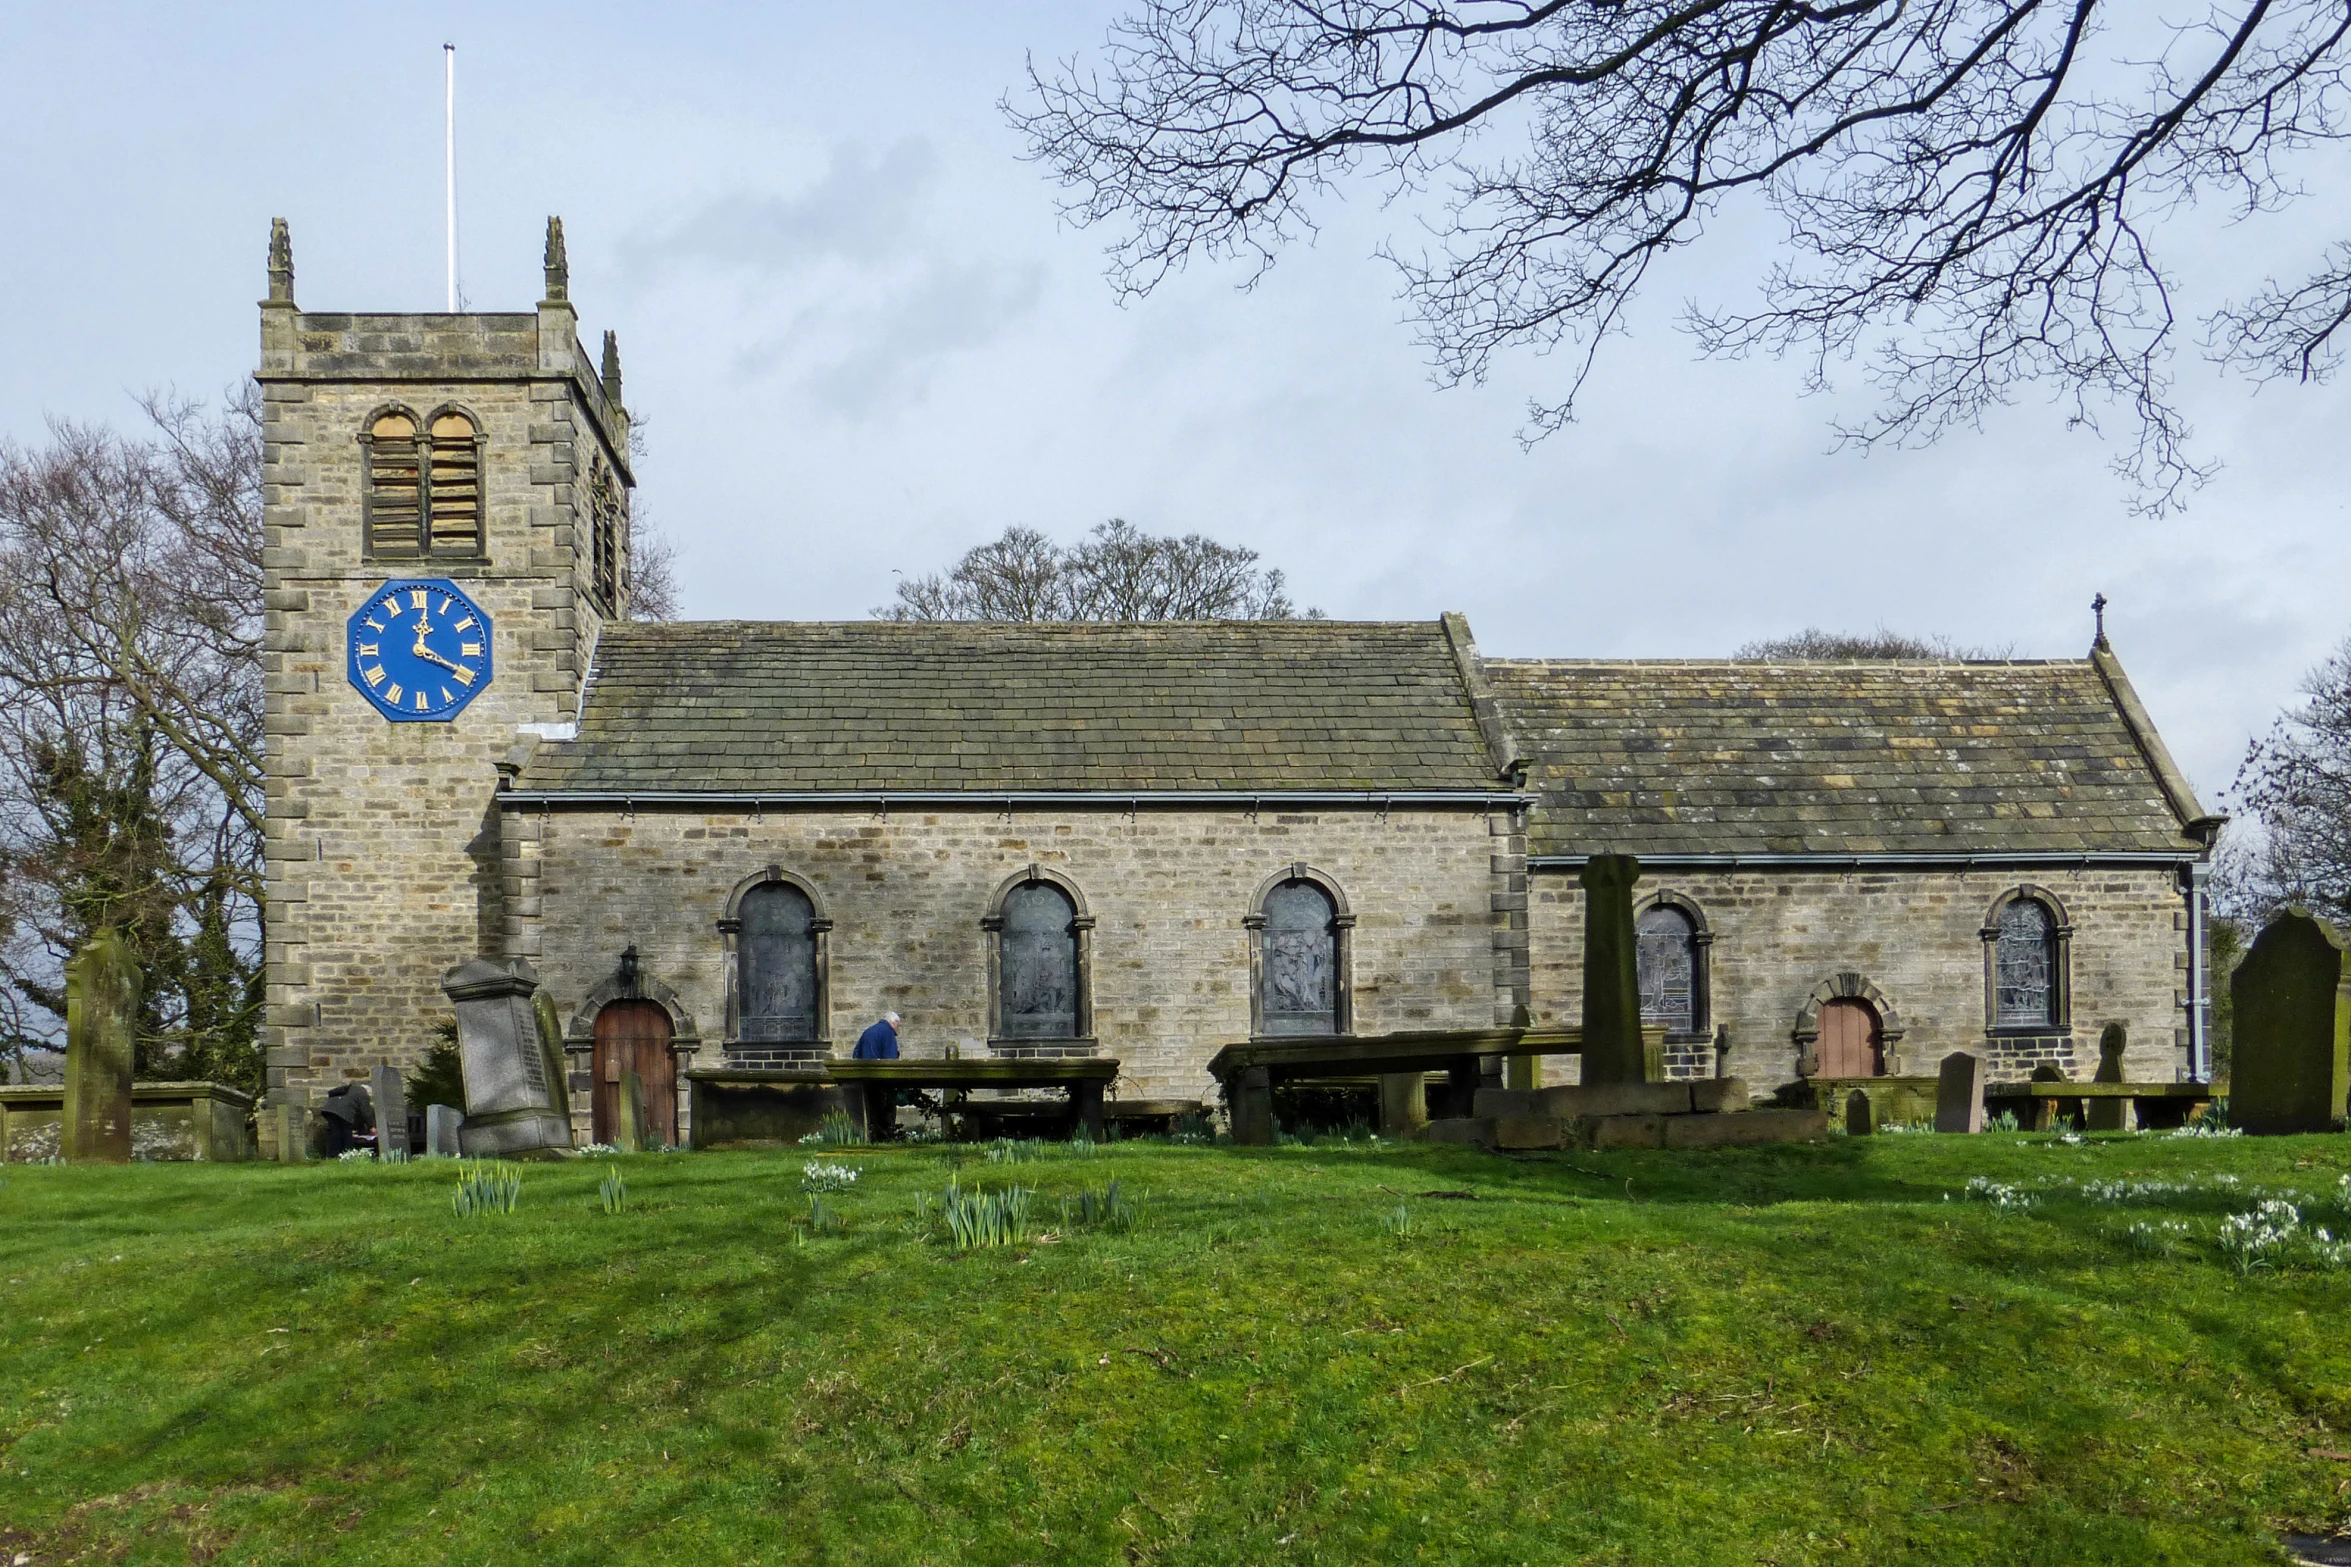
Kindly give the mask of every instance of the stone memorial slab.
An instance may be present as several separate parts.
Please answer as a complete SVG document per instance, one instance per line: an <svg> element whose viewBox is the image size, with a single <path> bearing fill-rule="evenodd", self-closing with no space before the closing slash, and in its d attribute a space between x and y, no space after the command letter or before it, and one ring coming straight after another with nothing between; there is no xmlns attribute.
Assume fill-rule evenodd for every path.
<svg viewBox="0 0 2351 1567"><path fill-rule="evenodd" d="M1640 1083L1653 1076L1641 1025L1635 924L1631 896L1639 875L1639 860L1629 855L1603 854L1590 857L1578 877L1585 894L1581 1014L1581 1082L1586 1085Z"/></svg>
<svg viewBox="0 0 2351 1567"><path fill-rule="evenodd" d="M1939 1071L1935 1114L1935 1130L1939 1133L1979 1133L1985 1129L1984 1064L1980 1057L1966 1052L1954 1052L1944 1058Z"/></svg>
<svg viewBox="0 0 2351 1567"><path fill-rule="evenodd" d="M533 997L538 988L537 977L525 961L476 959L446 972L441 985L457 1011L460 1061L467 1100L459 1144L468 1156L505 1156L568 1148L573 1144L568 1116L558 1109L560 1088L549 1071Z"/></svg>
<svg viewBox="0 0 2351 1567"><path fill-rule="evenodd" d="M2351 964L2347 964L2344 938L2333 926L2300 908L2289 908L2270 920L2233 976L2234 1048L2229 1121L2254 1136L2340 1130L2345 1126L2347 1094L2351 1094Z"/></svg>
<svg viewBox="0 0 2351 1567"><path fill-rule="evenodd" d="M306 1106L281 1102L270 1107L278 1162L292 1164L305 1163L308 1158L309 1113Z"/></svg>
<svg viewBox="0 0 2351 1567"><path fill-rule="evenodd" d="M638 1153L646 1150L649 1140L645 1102L645 1090L642 1075L634 1070L622 1074L620 1085L618 1125L616 1129L616 1144L623 1152Z"/></svg>
<svg viewBox="0 0 2351 1567"><path fill-rule="evenodd" d="M376 1120L378 1157L410 1154L408 1118L404 1081L396 1068L380 1066L371 1070L370 1080Z"/></svg>
<svg viewBox="0 0 2351 1567"><path fill-rule="evenodd" d="M571 1114L568 1068L563 1041L563 1025L552 998L543 988L534 992L531 999L554 1110L568 1120Z"/></svg>
<svg viewBox="0 0 2351 1567"><path fill-rule="evenodd" d="M425 1110L425 1144L422 1157L461 1157L462 1151L460 1132L465 1119L463 1113L452 1106L430 1105Z"/></svg>
<svg viewBox="0 0 2351 1567"><path fill-rule="evenodd" d="M2134 1101L2124 1097L2095 1097L2086 1101L2087 1130L2112 1132L2134 1130L2136 1119ZM2094 1075L2094 1082L2119 1084L2125 1082L2124 1056L2127 1046L2127 1028L2122 1022L2108 1022L2102 1029L2099 1043L2100 1063Z"/></svg>
<svg viewBox="0 0 2351 1567"><path fill-rule="evenodd" d="M1872 1136L1877 1130L1875 1106L1866 1090L1854 1089L1849 1096L1845 1108L1846 1131L1852 1136Z"/></svg>
<svg viewBox="0 0 2351 1567"><path fill-rule="evenodd" d="M93 934L67 966L67 1042L63 1104L62 1156L69 1162L129 1162L132 1156L134 1033L142 979L130 944L120 932L103 928Z"/></svg>

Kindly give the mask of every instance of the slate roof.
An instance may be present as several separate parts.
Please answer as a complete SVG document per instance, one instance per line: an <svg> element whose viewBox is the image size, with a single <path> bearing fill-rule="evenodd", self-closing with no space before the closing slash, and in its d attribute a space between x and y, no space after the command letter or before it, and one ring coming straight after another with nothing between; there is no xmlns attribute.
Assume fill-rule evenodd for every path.
<svg viewBox="0 0 2351 1567"><path fill-rule="evenodd" d="M2202 814L2108 652L2088 660L1819 662L1486 660L1484 673L1540 798L1529 826L1533 855L1723 853L2184 852L2196 848L2183 826Z"/></svg>
<svg viewBox="0 0 2351 1567"><path fill-rule="evenodd" d="M1502 786L1442 622L1271 622L1080 624L710 622L608 626L602 634L576 740L538 745L517 781L518 790L588 793L1145 790L1495 790Z"/></svg>

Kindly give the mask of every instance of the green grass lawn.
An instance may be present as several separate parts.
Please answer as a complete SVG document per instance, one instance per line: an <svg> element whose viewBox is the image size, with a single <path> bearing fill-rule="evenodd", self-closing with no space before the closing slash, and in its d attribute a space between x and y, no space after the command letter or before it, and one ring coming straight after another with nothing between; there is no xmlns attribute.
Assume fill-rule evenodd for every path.
<svg viewBox="0 0 2351 1567"><path fill-rule="evenodd" d="M843 1231L803 1240L802 1152L646 1156L526 1167L515 1213L455 1218L452 1166L5 1168L0 1187L0 1567L20 1561L458 1563L750 1562L2149 1563L2273 1563L2281 1530L2327 1528L2351 1509L2351 1270L2308 1245L2243 1274L2217 1243L2224 1217L2292 1189L2312 1225L2351 1228L2336 1196L2351 1140L1900 1136L1783 1149L1494 1158L1459 1149L1330 1146L1253 1150L1126 1144L1008 1164L938 1147L840 1151L864 1176L833 1203ZM1034 1187L1029 1243L958 1254L916 1209L959 1166L964 1185ZM1058 1201L1115 1179L1144 1209L1130 1231L1063 1227ZM2021 1209L1958 1195L1979 1174L2035 1197ZM605 1213L597 1186L615 1168L629 1184L627 1211ZM2084 1191L2120 1179L2166 1190Z"/></svg>

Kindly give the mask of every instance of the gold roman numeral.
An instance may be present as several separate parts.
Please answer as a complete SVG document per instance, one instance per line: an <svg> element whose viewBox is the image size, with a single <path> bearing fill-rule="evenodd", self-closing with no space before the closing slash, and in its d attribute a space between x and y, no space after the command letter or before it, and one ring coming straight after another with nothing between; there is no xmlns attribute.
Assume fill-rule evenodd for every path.
<svg viewBox="0 0 2351 1567"><path fill-rule="evenodd" d="M429 711L429 700L427 694L419 690L415 695L415 708L419 713Z"/></svg>
<svg viewBox="0 0 2351 1567"><path fill-rule="evenodd" d="M380 635L386 629L385 626L372 619L368 619L363 623Z"/></svg>
<svg viewBox="0 0 2351 1567"><path fill-rule="evenodd" d="M378 687L382 685L386 677L384 670L380 664L363 670L363 676L371 687Z"/></svg>
<svg viewBox="0 0 2351 1567"><path fill-rule="evenodd" d="M356 649L357 655L364 658L371 658L380 657L379 643L359 643Z"/></svg>
<svg viewBox="0 0 2351 1567"><path fill-rule="evenodd" d="M426 610L428 593L426 589L410 589L410 595L412 607L420 611Z"/></svg>
<svg viewBox="0 0 2351 1567"><path fill-rule="evenodd" d="M385 693L387 700L396 705L402 700L403 690L401 685L395 682L389 685Z"/></svg>
<svg viewBox="0 0 2351 1567"><path fill-rule="evenodd" d="M460 657L471 658L482 656L482 644L477 641L468 641L461 643Z"/></svg>
<svg viewBox="0 0 2351 1567"><path fill-rule="evenodd" d="M440 698L444 705L456 701L455 695L444 685L440 690ZM422 700L420 696L420 705Z"/></svg>
<svg viewBox="0 0 2351 1567"><path fill-rule="evenodd" d="M451 629L457 632L462 632L471 628L478 623L475 616L469 615L456 622Z"/></svg>
<svg viewBox="0 0 2351 1567"><path fill-rule="evenodd" d="M400 617L402 610L396 596L388 596L379 606L385 614L387 619L395 621Z"/></svg>

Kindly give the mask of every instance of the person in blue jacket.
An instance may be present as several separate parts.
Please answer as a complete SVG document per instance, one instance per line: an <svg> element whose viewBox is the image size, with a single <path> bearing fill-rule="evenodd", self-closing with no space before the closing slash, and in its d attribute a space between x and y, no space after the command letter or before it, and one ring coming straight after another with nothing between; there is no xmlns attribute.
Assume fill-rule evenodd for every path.
<svg viewBox="0 0 2351 1567"><path fill-rule="evenodd" d="M852 1058L862 1060L896 1060L900 1055L896 1026L900 1019L898 1013L887 1012L861 1034L852 1051Z"/></svg>

